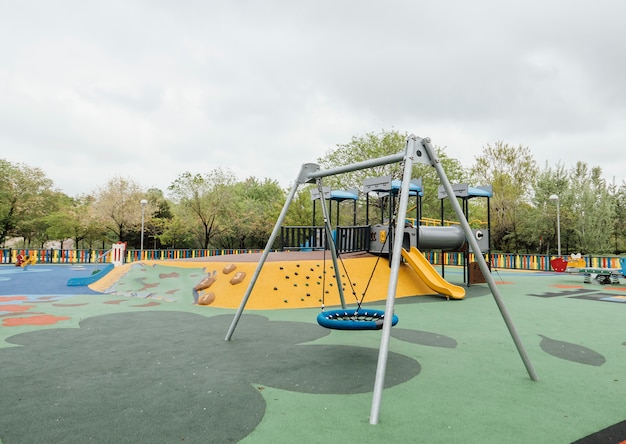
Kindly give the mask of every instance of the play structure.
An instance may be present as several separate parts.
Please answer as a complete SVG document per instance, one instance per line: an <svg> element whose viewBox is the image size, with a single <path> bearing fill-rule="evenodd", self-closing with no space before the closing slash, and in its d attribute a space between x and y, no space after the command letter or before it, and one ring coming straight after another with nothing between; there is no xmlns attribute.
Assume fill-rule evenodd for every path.
<svg viewBox="0 0 626 444"><path fill-rule="evenodd" d="M571 254L568 259L558 257L551 260L550 263L554 271L561 273L576 274L584 276L583 282L589 284L595 281L601 285L616 284L620 283L619 279L625 276L626 264L625 258L620 258L621 269L617 268L587 267L587 263L580 253L576 254Z"/></svg>
<svg viewBox="0 0 626 444"><path fill-rule="evenodd" d="M335 227L331 228L332 238L339 253L365 251L375 255L390 256L390 244L387 235L393 231L393 223L397 206L397 200L401 184L401 180L392 180L391 176L370 177L363 181L361 194L358 190L343 191L330 189L330 187L314 188L310 190L313 207L313 226L305 227L281 227L280 243L282 250L296 251L309 251L329 248L324 227L315 225L317 202L324 198L328 203L328 220L332 222L333 216L331 212L335 203ZM421 178L411 180L409 186L409 199L415 199L410 216L407 212L403 246L407 255L411 255L411 249L415 248L418 252L438 250L442 253L451 252L461 253L459 263L463 268L463 280L467 286L476 283L485 283L484 278L476 262L470 262L474 252L458 222L444 221L444 201L448 199L446 192L440 188L439 195L441 202L441 219L436 226L432 223L433 219L429 219L427 224L422 224L421 200L423 195ZM487 198L487 213L492 195L491 186L471 187L467 184L452 184L455 198L461 202L465 219L469 219L469 200L476 197ZM481 253L487 256L490 263L490 216L486 222L480 224L480 228L471 230L481 248ZM352 202L352 226L340 225L340 203ZM456 287L453 291L442 289L438 282L433 282L430 289L449 298L460 299L464 297L464 292ZM365 225L356 225L356 203L360 195L365 197ZM438 276L415 269L417 273L429 283L431 275L439 282L439 273L430 270ZM380 217L370 211L372 197L380 210ZM441 277L445 276L445 263L443 256L439 262L441 269ZM415 261L406 260L405 264L412 265ZM422 269L430 267L430 263L424 263Z"/></svg>
<svg viewBox="0 0 626 444"><path fill-rule="evenodd" d="M358 330L362 324L365 329L380 328L382 332L370 418L370 424L378 424L379 414L389 349L391 327L397 320L395 313L395 298L402 258L439 292L444 291L454 296L461 291L434 274L431 266L423 257L418 249L420 245L442 248L458 248L460 243L468 243L476 258L477 264L489 287L529 375L532 380L537 380L537 376L501 297L481 249L480 242L484 237L472 230L431 144L429 139L423 139L410 135L403 152L393 155L326 170L322 170L319 165L311 163L303 164L289 194L226 335L225 340L230 341L245 309L251 294L282 226L283 221L300 185L308 183L316 183L324 218L324 232L322 237L316 234L308 238L313 243L322 243L329 248L337 287L340 293L341 311L333 310L330 316L323 315L320 324L329 328L345 329L349 326ZM334 175L381 166L398 162L403 162L403 178L399 184L397 208L390 209L389 223L392 229L381 224L378 230L367 226L353 231L353 236L347 237L338 229L334 234L331 228L322 179ZM346 307L336 245L346 247L365 239L374 243L369 249L378 249L379 253L387 252L390 270L385 307L384 311L365 312L360 301L354 309ZM432 231L406 225L409 198L411 194L411 173L414 162L424 163L435 168L444 191L459 221L460 228ZM373 191L383 184L369 183L369 191ZM386 192L393 193L393 181L390 187L384 186ZM414 189L413 195L419 195Z"/></svg>
<svg viewBox="0 0 626 444"><path fill-rule="evenodd" d="M342 252L365 251L379 257L391 258L392 252L390 247L397 208L396 202L401 188L401 181L393 180L391 176L366 178L363 184L363 194L366 198L365 213L366 225L356 227L356 202L359 196L359 190L353 190L349 192L331 191L329 187L318 187L311 189L311 198L313 202L313 226L301 236L285 235L292 227L281 227L282 236L281 241L282 249L296 249L307 251L314 249L335 249L337 257ZM444 280L441 276L424 256L420 250L440 249L444 251L468 251L467 244L464 233L460 226L443 227L421 226L414 223L420 220L422 189L421 179L412 179L409 183L408 192L409 198L416 200L412 209L416 210L414 219L407 217L403 235L403 247L401 253L404 259L404 263L412 269L433 293L440 294L453 299L462 299L465 295L465 290ZM353 202L353 226L339 226L339 204L349 199ZM322 201L323 219L329 223L322 227L315 227L315 211L318 201ZM370 201L372 196L376 198L380 212L380 222L370 225L370 219L376 219L377 215L370 215ZM332 217L330 210L333 206L336 201L336 224L334 230L330 223ZM483 249L488 250L488 236L475 236L481 239ZM357 311L361 308L361 304L357 299ZM337 282L337 287L342 289L341 282ZM327 209L323 201L330 203ZM328 318L336 319L331 313ZM297 231L304 227L296 227ZM341 295L344 309L345 304Z"/></svg>

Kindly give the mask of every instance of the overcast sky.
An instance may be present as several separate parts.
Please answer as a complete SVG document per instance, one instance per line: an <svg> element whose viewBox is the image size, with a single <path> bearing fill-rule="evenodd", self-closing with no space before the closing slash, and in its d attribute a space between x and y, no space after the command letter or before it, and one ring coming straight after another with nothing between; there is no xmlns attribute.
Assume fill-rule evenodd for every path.
<svg viewBox="0 0 626 444"><path fill-rule="evenodd" d="M530 0L513 2L497 0L452 1L282 0L105 0L0 0L0 158L41 168L58 189L71 196L91 192L116 175L136 181L141 187L166 189L182 172L205 173L219 167L230 168L241 180L250 177L277 179L284 188L291 185L303 163L314 162L333 148L365 133L396 130L426 137L469 168L486 145L498 142L528 146L541 167L559 162L570 168L578 161L601 167L607 180L621 184L626 177L626 1Z"/></svg>

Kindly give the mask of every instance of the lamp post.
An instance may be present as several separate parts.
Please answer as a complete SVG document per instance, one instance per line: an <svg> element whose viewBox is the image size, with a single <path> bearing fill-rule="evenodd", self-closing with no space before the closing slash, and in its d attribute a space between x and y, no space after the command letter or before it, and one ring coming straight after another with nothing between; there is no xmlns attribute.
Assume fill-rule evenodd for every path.
<svg viewBox="0 0 626 444"><path fill-rule="evenodd" d="M145 211L145 207L148 202L144 199L143 198L140 202L142 211L141 214L141 232L140 251L140 255L139 260L143 259L144 237L144 229Z"/></svg>
<svg viewBox="0 0 626 444"><path fill-rule="evenodd" d="M558 248L557 252L559 257L561 256L561 246L560 225L560 207L559 196L554 194L550 196L549 195L549 200L552 201L556 201L557 211L557 242Z"/></svg>

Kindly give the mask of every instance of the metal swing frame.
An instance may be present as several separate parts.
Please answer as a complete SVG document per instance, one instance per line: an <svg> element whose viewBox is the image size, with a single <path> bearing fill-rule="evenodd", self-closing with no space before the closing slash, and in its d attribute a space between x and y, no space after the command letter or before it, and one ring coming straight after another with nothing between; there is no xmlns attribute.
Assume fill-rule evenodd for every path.
<svg viewBox="0 0 626 444"><path fill-rule="evenodd" d="M386 301L385 313L394 313L396 291L400 265L404 226L408 205L409 190L412 168L415 162L431 165L435 168L441 183L446 191L451 205L463 229L467 240L475 253L476 259L531 380L537 381L538 377L502 299L496 284L469 225L455 196L453 189L429 139L412 135L408 137L404 152L322 171L318 164L309 163L303 164L288 196L237 311L224 340L230 341L261 271L299 186L305 183L314 183L319 178L405 161L405 165L400 194L400 199L393 241L390 276ZM369 420L370 424L378 424L389 351L392 322L392 316L384 316L370 416ZM335 273L339 289L342 288L339 273ZM336 262L336 253L331 245L331 252Z"/></svg>

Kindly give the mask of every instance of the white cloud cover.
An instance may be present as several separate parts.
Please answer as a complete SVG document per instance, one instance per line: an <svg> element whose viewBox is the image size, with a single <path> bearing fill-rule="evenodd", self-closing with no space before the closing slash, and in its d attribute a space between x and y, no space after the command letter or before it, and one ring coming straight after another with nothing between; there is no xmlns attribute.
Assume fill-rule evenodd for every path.
<svg viewBox="0 0 626 444"><path fill-rule="evenodd" d="M494 0L316 1L114 0L103 2L73 0L5 2L0 9L0 158L41 168L60 190L72 196L93 191L115 176L133 179L143 187L164 189L183 172L204 173L219 167L229 168L241 179L250 176L275 179L287 188L296 177L302 163L313 162L338 144L347 143L355 135L394 129L427 137L469 167L485 146L500 140L510 144L528 146L540 165L561 163L568 167L580 161L602 168L606 178L619 184L625 179L626 95L622 80L626 65L624 20L626 3L612 0L503 2Z"/></svg>

